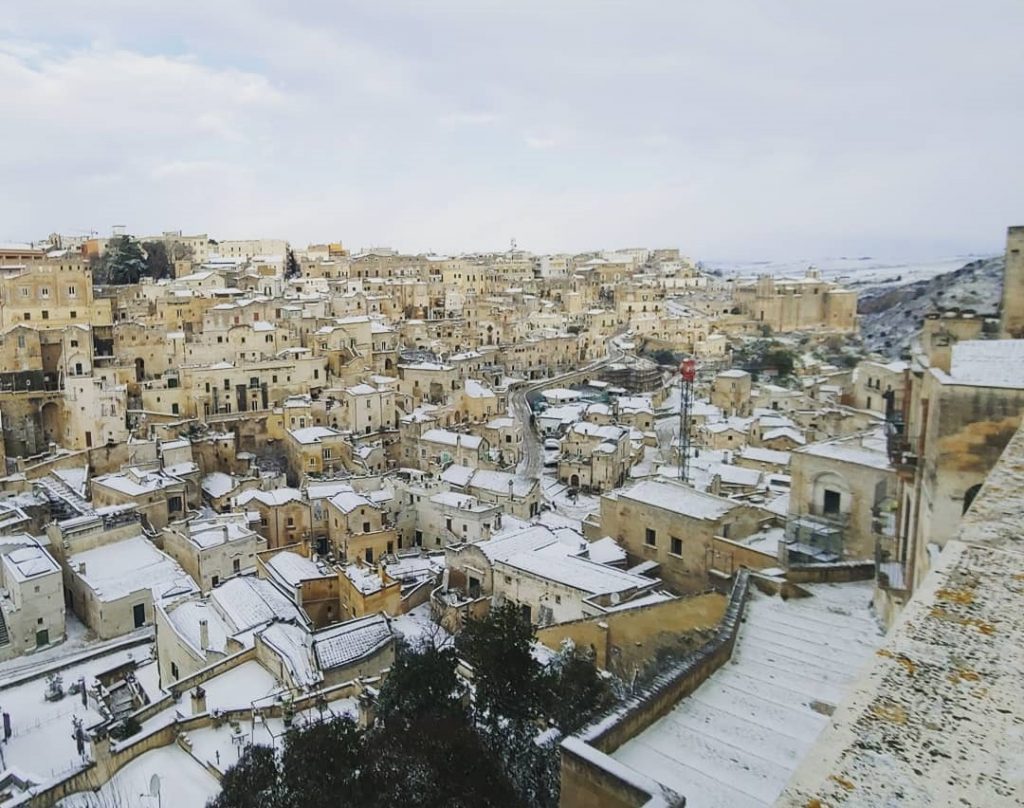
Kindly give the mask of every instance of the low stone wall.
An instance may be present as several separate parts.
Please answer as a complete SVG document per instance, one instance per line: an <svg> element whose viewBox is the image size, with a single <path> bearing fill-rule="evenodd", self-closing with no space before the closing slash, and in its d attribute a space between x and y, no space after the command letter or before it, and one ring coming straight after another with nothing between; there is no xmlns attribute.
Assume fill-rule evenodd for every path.
<svg viewBox="0 0 1024 808"><path fill-rule="evenodd" d="M252 708L219 711L216 716L207 711L158 727L148 733L117 742L108 737L92 741L93 761L85 765L83 769L14 804L28 808L49 808L63 798L78 792L98 790L126 765L147 752L177 742L183 733L212 726L216 723L252 720ZM329 703L342 698L357 697L365 691L364 683L357 680L340 684L316 693L311 693L295 700L293 706L296 712L315 707L321 696ZM263 716L279 718L283 715L283 705L275 702L260 707ZM210 770L209 764L196 760ZM214 776L219 778L219 773L211 771Z"/></svg>
<svg viewBox="0 0 1024 808"><path fill-rule="evenodd" d="M576 648L593 650L595 664L600 668L613 671L622 678L628 678L637 667L642 667L654 657L661 648L677 646L681 636L699 629L710 629L718 625L727 607L727 598L721 594L714 592L687 598L681 598L544 627L537 631L537 640L557 652L564 640L571 640Z"/></svg>
<svg viewBox="0 0 1024 808"><path fill-rule="evenodd" d="M489 613L491 597L489 595L455 605L447 603L440 595L440 590L436 589L431 592L430 598L432 619L451 634L458 634L462 629L467 619L482 619Z"/></svg>
<svg viewBox="0 0 1024 808"><path fill-rule="evenodd" d="M685 805L685 799L623 765L596 749L574 738L567 738L561 749L560 773L561 791L560 808L633 808L638 805L650 808L671 806L681 808Z"/></svg>
<svg viewBox="0 0 1024 808"><path fill-rule="evenodd" d="M406 595L402 596L401 601L401 607L404 613L409 611L422 604L430 601L431 593L436 585L433 581L425 581L415 587Z"/></svg>
<svg viewBox="0 0 1024 808"><path fill-rule="evenodd" d="M740 568L747 568L757 570L781 566L775 554L765 552L716 535L712 540L712 562L713 568L731 576Z"/></svg>
<svg viewBox="0 0 1024 808"><path fill-rule="evenodd" d="M191 675L171 684L167 689L168 695L141 708L133 713L132 717L141 724L178 702L179 696L187 696L188 692L195 687L224 672L255 658L255 648L247 648L200 670Z"/></svg>
<svg viewBox="0 0 1024 808"><path fill-rule="evenodd" d="M813 564L791 565L786 572L786 578L790 581L796 583L843 583L866 580L873 580L875 576L875 561L849 561L832 564Z"/></svg>
<svg viewBox="0 0 1024 808"><path fill-rule="evenodd" d="M750 572L740 569L731 590L728 604L714 637L698 650L689 655L673 670L665 673L625 703L562 744L563 772L569 779L562 781L560 805L564 808L580 806L633 806L682 805L684 800L677 795L639 793L628 780L636 774L607 756L669 712L683 698L691 694L719 668L730 659L747 600ZM565 757L567 747L571 756L567 763Z"/></svg>

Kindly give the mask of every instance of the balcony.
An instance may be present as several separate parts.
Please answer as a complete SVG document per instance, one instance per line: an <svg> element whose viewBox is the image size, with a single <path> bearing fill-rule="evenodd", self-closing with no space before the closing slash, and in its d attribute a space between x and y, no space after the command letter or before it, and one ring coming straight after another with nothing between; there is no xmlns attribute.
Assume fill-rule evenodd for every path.
<svg viewBox="0 0 1024 808"><path fill-rule="evenodd" d="M900 560L898 556L898 546L895 537L879 537L876 541L875 552L876 574L876 582L879 589L898 592L907 592L909 588L906 576L907 571L905 562Z"/></svg>

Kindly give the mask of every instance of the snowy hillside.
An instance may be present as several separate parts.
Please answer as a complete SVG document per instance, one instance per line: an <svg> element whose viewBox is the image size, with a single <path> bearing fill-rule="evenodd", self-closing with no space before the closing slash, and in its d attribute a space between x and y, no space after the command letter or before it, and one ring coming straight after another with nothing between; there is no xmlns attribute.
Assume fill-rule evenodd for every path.
<svg viewBox="0 0 1024 808"><path fill-rule="evenodd" d="M888 283L861 289L858 310L861 315L861 332L866 348L894 358L900 357L907 348L913 335L919 329L926 314L935 310L956 308L973 310L980 315L995 314L998 309L1002 290L1003 256L972 261L955 270L907 284Z"/></svg>

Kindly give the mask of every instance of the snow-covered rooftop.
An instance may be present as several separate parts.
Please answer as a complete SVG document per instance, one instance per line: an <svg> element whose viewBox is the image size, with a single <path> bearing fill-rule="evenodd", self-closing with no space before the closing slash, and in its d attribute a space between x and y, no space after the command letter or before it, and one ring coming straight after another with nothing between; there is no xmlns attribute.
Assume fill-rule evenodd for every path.
<svg viewBox="0 0 1024 808"><path fill-rule="evenodd" d="M312 639L315 656L321 671L348 665L369 654L393 640L394 635L387 617L382 614L375 614L353 620L316 632Z"/></svg>
<svg viewBox="0 0 1024 808"><path fill-rule="evenodd" d="M296 586L305 580L328 577L312 560L291 551L283 551L276 554L265 562L267 569L277 578L288 585Z"/></svg>
<svg viewBox="0 0 1024 808"><path fill-rule="evenodd" d="M146 538L142 535L100 546L71 556L68 560L69 567L91 588L99 600L110 602L142 589L150 589L154 602L196 591L198 587L191 577L169 556L160 551ZM84 564L85 572L80 572Z"/></svg>
<svg viewBox="0 0 1024 808"><path fill-rule="evenodd" d="M739 503L710 494L700 492L680 482L663 477L643 480L628 488L614 492L611 496L649 505L693 518L711 520L722 518L739 505Z"/></svg>
<svg viewBox="0 0 1024 808"><path fill-rule="evenodd" d="M949 376L955 384L960 384L1002 388L1024 389L1024 340L964 340L953 345Z"/></svg>
<svg viewBox="0 0 1024 808"><path fill-rule="evenodd" d="M884 434L879 429L874 431L806 445L796 450L797 454L814 456L884 470L891 468Z"/></svg>

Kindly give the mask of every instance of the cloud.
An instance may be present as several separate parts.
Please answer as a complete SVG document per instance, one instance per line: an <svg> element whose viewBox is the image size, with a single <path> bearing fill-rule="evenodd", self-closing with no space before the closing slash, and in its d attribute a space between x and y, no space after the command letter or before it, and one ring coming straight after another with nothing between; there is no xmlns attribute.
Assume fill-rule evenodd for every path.
<svg viewBox="0 0 1024 808"><path fill-rule="evenodd" d="M443 126L455 128L460 127L486 126L495 123L499 120L499 116L492 113L480 112L453 112L440 116L438 122Z"/></svg>
<svg viewBox="0 0 1024 808"><path fill-rule="evenodd" d="M1019 0L992 0L984 6L924 3L795 4L778 0L740 0L726 4L522 0L514 4L484 1L472 7L391 0L370 4L339 4L318 0L294 9L263 2L185 0L140 14L129 0L97 0L84 18L69 0L14 4L0 23L0 103L17 113L3 132L0 238L29 239L54 230L125 222L137 233L189 228L220 237L266 234L302 242L339 238L352 244L387 243L409 251L501 248L514 235L527 250L554 251L641 243L678 246L698 257L782 257L898 249L932 254L937 245L967 252L997 249L1024 207L1024 162L1018 157L1024 110L1013 102L1024 82L1024 55L1014 37L1024 21Z"/></svg>

